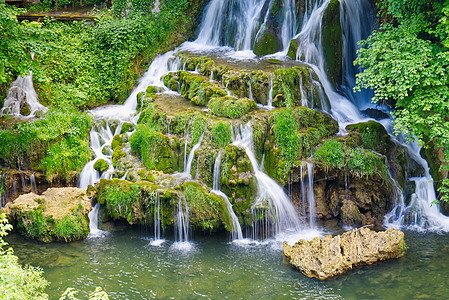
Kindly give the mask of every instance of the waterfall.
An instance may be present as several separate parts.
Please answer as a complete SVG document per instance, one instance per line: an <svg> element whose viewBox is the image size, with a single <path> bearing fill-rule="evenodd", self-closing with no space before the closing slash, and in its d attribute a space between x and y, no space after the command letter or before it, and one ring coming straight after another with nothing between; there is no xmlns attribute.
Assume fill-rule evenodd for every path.
<svg viewBox="0 0 449 300"><path fill-rule="evenodd" d="M241 226L237 217L234 211L227 195L220 191L220 173L221 157L222 151L220 150L215 161L214 167L213 180L213 189L210 191L225 200L226 208L231 218L231 236L232 240L243 240L243 236Z"/></svg>
<svg viewBox="0 0 449 300"><path fill-rule="evenodd" d="M35 176L34 174L30 172L30 178L31 192L35 194L39 193L38 192L36 183Z"/></svg>
<svg viewBox="0 0 449 300"><path fill-rule="evenodd" d="M233 145L244 149L253 167L258 186L258 195L253 207L253 213L256 215L261 209L266 211L265 214L266 223L270 223L272 228L273 236L276 236L287 231L292 232L296 232L303 228L293 205L281 186L280 186L271 178L260 169L253 150L253 131L250 123L247 123L245 126L235 127L233 135ZM258 233L252 236L257 237Z"/></svg>
<svg viewBox="0 0 449 300"><path fill-rule="evenodd" d="M103 237L108 232L98 229L98 219L100 208L100 204L97 202L96 204L89 213L88 216L90 222L89 223L89 227L90 231L87 238L92 238Z"/></svg>
<svg viewBox="0 0 449 300"><path fill-rule="evenodd" d="M313 186L313 182L314 164L311 162L303 161L300 166L300 174L301 178L300 182L301 192L302 208L302 212L305 219L308 214L308 222L310 228L316 228L316 210L315 195ZM306 207L308 207L310 211L306 212Z"/></svg>
<svg viewBox="0 0 449 300"><path fill-rule="evenodd" d="M324 68L324 56L322 44L322 19L330 0L326 0L320 5L316 2L310 16L304 24L299 34L294 38L298 41L297 59L307 63L317 75L326 94L331 104L330 111L327 106L323 106L324 110L329 113L338 121L341 135L346 133L345 127L350 124L364 121L358 108L350 101L335 91L326 74Z"/></svg>
<svg viewBox="0 0 449 300"><path fill-rule="evenodd" d="M340 0L340 23L342 28L343 52L342 70L343 72L343 83L342 88L345 92L345 94L352 102L356 104L359 109L365 109L374 105L370 102L374 95L373 91L364 89L359 93L353 93L352 91L356 84L355 79L356 74L362 70L353 64L357 56L357 50L360 48L358 42L367 38L375 27L377 22L376 13L376 9L370 0Z"/></svg>
<svg viewBox="0 0 449 300"><path fill-rule="evenodd" d="M273 100L273 79L271 75L270 77L270 85L269 89L267 102L267 106L266 106L269 110L274 108L272 104Z"/></svg>
<svg viewBox="0 0 449 300"><path fill-rule="evenodd" d="M162 209L162 204L160 200L159 192L156 192L156 197L154 207L154 237L150 244L152 246L160 246L166 241L163 239L161 239L161 217L160 217Z"/></svg>
<svg viewBox="0 0 449 300"><path fill-rule="evenodd" d="M16 116L24 116L28 118L34 117L39 112L45 113L48 109L46 107L39 103L37 94L34 88L32 77L32 71L30 74L23 77L18 77L12 84L8 91L5 99L3 108L0 110L0 114L8 114ZM21 110L22 112L27 109L27 115L22 115Z"/></svg>
<svg viewBox="0 0 449 300"><path fill-rule="evenodd" d="M189 234L190 230L189 221L189 207L185 198L181 194L178 199L178 204L176 216L175 233L175 239L177 243L189 243Z"/></svg>
<svg viewBox="0 0 449 300"><path fill-rule="evenodd" d="M403 146L407 147L409 155L424 168L424 175L421 177L408 178L408 180L415 183L415 192L412 194L410 203L407 206L402 190L398 187L396 182L392 179L393 185L393 191L395 195L395 206L391 212L385 216L384 227L406 228L419 231L449 232L449 218L441 213L439 205L433 202L437 199L433 183L433 179L430 173L430 169L426 160L420 156L420 146L416 143L406 144L402 143Z"/></svg>
<svg viewBox="0 0 449 300"><path fill-rule="evenodd" d="M191 166L194 158L195 152L201 145L202 140L204 135L204 132L203 132L198 142L194 145L189 154L187 162L185 169L183 173L190 175L191 171Z"/></svg>
<svg viewBox="0 0 449 300"><path fill-rule="evenodd" d="M307 195L309 210L309 226L312 228L316 226L316 215L315 217L316 212L315 193L314 195L313 180L314 166L312 162L307 162L308 176L308 190Z"/></svg>
<svg viewBox="0 0 449 300"><path fill-rule="evenodd" d="M297 18L295 10L295 0L289 0L276 1L264 0L247 0L243 1L225 0L212 0L208 5L204 14L200 29L200 33L194 43L202 46L213 47L228 46L238 51L252 51L256 38L262 34L268 27L271 21L269 17L271 13L276 13L280 7L282 16L273 18L280 23L276 26L279 31L279 40L285 53L288 49L290 39L296 34L297 26Z"/></svg>

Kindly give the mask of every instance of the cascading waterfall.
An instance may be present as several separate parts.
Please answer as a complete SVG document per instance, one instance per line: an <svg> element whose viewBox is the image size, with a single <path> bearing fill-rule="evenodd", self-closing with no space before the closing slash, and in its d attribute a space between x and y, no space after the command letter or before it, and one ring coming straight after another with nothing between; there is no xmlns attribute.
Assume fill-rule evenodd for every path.
<svg viewBox="0 0 449 300"><path fill-rule="evenodd" d="M175 239L178 244L189 244L189 235L190 231L189 220L189 207L185 198L180 194L178 201L178 205L176 214L176 218Z"/></svg>
<svg viewBox="0 0 449 300"><path fill-rule="evenodd" d="M93 238L100 237L104 236L107 232L98 229L98 221L99 217L100 205L101 204L97 203L96 204L89 213L88 217L90 221L89 223L89 227L90 231L88 235L88 238Z"/></svg>
<svg viewBox="0 0 449 300"><path fill-rule="evenodd" d="M316 2L310 16L304 24L300 32L295 38L298 42L297 59L307 63L317 75L322 86L331 104L330 110L326 110L327 106L323 106L323 109L328 112L338 121L340 129L340 133L344 134L346 126L350 124L364 121L359 109L346 98L335 91L326 74L324 68L324 57L322 43L322 19L330 0L326 0L321 4Z"/></svg>
<svg viewBox="0 0 449 300"><path fill-rule="evenodd" d="M294 0L283 0L281 4L277 1L257 0L236 1L230 0L212 0L206 9L201 25L200 32L194 43L203 46L212 47L229 46L238 51L249 51L253 49L256 38L264 32L268 25L270 12L281 8L281 15L278 26L280 32L279 37L283 50L287 51L291 37L296 34L297 26L297 19Z"/></svg>
<svg viewBox="0 0 449 300"><path fill-rule="evenodd" d="M156 197L154 207L154 237L150 244L150 245L155 246L160 246L166 241L163 239L161 239L161 218L162 204L160 200L159 192L156 192Z"/></svg>
<svg viewBox="0 0 449 300"><path fill-rule="evenodd" d="M150 85L157 87L164 91L168 92L168 88L166 88L161 80L161 76L169 72L178 70L180 66L180 60L175 58L173 50L163 55L156 57L153 61L148 70L139 81L138 85L133 91L123 105L112 105L99 108L90 111L98 125L99 128L93 128L90 133L91 148L95 155L94 159L85 165L80 175L79 183L79 187L85 189L90 185L97 183L100 179L100 173L94 169L95 162L100 159L104 159L108 163L109 167L101 176L103 178L111 178L114 170L112 163L112 153L107 155L103 154L104 147L111 147L113 136L120 133L123 123L128 122L135 125L140 115L136 112L137 104L137 95L145 90ZM114 121L119 124L113 134L108 123ZM91 222L98 221L92 217ZM98 224L92 224L93 229Z"/></svg>
<svg viewBox="0 0 449 300"><path fill-rule="evenodd" d="M32 77L32 71L30 74L23 77L18 77L12 84L8 91L5 99L3 108L0 110L0 114L6 114L23 117L20 111L28 110L28 114L24 117L29 118L34 117L39 112L44 113L48 110L46 107L39 103L37 94L34 88Z"/></svg>
<svg viewBox="0 0 449 300"><path fill-rule="evenodd" d="M260 170L258 163L253 150L253 132L250 122L243 126L235 127L233 131L233 145L244 149L252 165L258 185L258 195L253 207L253 214L256 219L252 219L256 222L252 228L258 228L260 224L256 224L260 217L260 211L264 211L264 229L270 224L272 236L276 236L282 233L289 232L297 232L303 229L297 213L293 205L283 189L271 178ZM253 234L254 239L260 236L266 237L268 233L258 234L257 232Z"/></svg>
<svg viewBox="0 0 449 300"><path fill-rule="evenodd" d="M314 164L311 162L303 161L300 166L300 171L301 179L300 184L301 188L302 210L304 217L308 216L308 221L310 228L316 228L316 210L315 195L313 186L313 182ZM306 207L308 207L310 211L306 212Z"/></svg>
<svg viewBox="0 0 449 300"><path fill-rule="evenodd" d="M226 194L220 191L220 172L221 158L222 150L220 150L215 161L214 167L213 180L213 188L211 192L219 196L225 200L226 207L229 214L231 218L231 236L232 240L243 240L243 235L242 231L241 226L238 219Z"/></svg>
<svg viewBox="0 0 449 300"><path fill-rule="evenodd" d="M358 42L367 38L375 27L377 22L376 14L376 10L373 4L370 0L340 0L340 23L342 28L343 54L342 61L343 75L343 84L341 87L349 99L360 109L365 109L374 105L370 102L374 95L372 91L365 89L358 93L352 92L356 84L355 80L356 74L362 70L353 64L357 56L357 50L360 48Z"/></svg>
<svg viewBox="0 0 449 300"><path fill-rule="evenodd" d="M192 148L190 152L188 157L187 162L185 169L183 173L190 175L191 171L191 166L194 158L195 152L201 145L202 139L203 141L204 132L203 132L199 139L199 140Z"/></svg>
<svg viewBox="0 0 449 300"><path fill-rule="evenodd" d="M39 193L38 192L36 183L35 176L34 174L30 172L30 178L31 192L35 194Z"/></svg>

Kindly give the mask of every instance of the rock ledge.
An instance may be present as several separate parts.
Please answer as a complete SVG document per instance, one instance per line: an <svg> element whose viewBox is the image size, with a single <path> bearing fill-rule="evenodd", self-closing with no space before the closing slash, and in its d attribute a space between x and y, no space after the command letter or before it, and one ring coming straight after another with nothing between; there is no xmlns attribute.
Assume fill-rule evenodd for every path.
<svg viewBox="0 0 449 300"><path fill-rule="evenodd" d="M382 232L375 232L366 227L362 227L345 233L341 235L333 237L329 235L324 237L323 239L316 237L312 241L300 240L292 246L284 241L283 248L284 254L292 265L297 268L305 275L323 280L338 276L352 269L360 266L373 264L379 261L400 257L404 255L405 251L404 233L391 228Z"/></svg>

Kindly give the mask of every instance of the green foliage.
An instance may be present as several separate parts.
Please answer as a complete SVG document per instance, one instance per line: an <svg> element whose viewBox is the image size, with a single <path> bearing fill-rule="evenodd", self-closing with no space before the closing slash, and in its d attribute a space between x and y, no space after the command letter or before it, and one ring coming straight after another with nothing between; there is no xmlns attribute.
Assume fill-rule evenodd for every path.
<svg viewBox="0 0 449 300"><path fill-rule="evenodd" d="M81 206L80 211L74 211L72 216L67 215L61 220L56 220L54 225L55 227L55 232L56 236L59 240L63 240L66 242L83 239L89 232L89 225L87 220L82 214L83 209Z"/></svg>
<svg viewBox="0 0 449 300"><path fill-rule="evenodd" d="M48 283L42 276L43 272L41 269L29 266L22 267L18 262L18 258L13 255L13 250L10 248L6 250L3 248L6 244L2 238L8 233L6 232L12 229L12 226L8 224L5 214L0 214L0 279L1 283L0 288L0 297L4 299L48 299L48 295L43 292Z"/></svg>
<svg viewBox="0 0 449 300"><path fill-rule="evenodd" d="M411 133L408 138L413 140L415 135L422 145L426 141L432 141L436 148L444 148L445 162L449 161L449 97L449 47L448 43L449 25L447 18L449 11L449 1L438 1L384 0L379 2L381 14L386 22L365 41L361 42L362 47L355 62L364 70L357 77L358 88L373 88L375 92L374 101L386 102L395 107L393 115L395 119L395 131Z"/></svg>
<svg viewBox="0 0 449 300"><path fill-rule="evenodd" d="M283 109L273 113L274 121L273 130L276 142L279 145L282 152L285 156L287 160L287 165L286 167L290 168L293 162L296 158L301 157L301 149L302 151L301 142L302 142L301 137L299 133L299 125L296 117L294 113L291 109Z"/></svg>
<svg viewBox="0 0 449 300"><path fill-rule="evenodd" d="M125 185L118 185L108 185L105 189L103 197L106 204L106 209L108 213L112 218L117 219L121 218L125 219L130 223L132 223L133 215L133 205L139 202L140 196L140 187L137 185L133 185L129 184Z"/></svg>
<svg viewBox="0 0 449 300"><path fill-rule="evenodd" d="M64 111L52 110L46 114L45 118L36 121L31 123L19 123L15 128L8 130L0 131L0 161L5 165L13 168L17 168L24 165L31 169L40 169L45 172L48 179L59 177L64 179L70 182L80 172L85 164L89 161L91 157L88 139L88 134L91 124L91 118L85 114L74 110Z"/></svg>
<svg viewBox="0 0 449 300"><path fill-rule="evenodd" d="M223 206L222 199L216 195L211 193L208 193L202 186L195 182L188 182L183 185L186 198L189 205L191 215L190 218L192 225L208 232L216 231L221 224L220 217L220 212L223 211Z"/></svg>
<svg viewBox="0 0 449 300"><path fill-rule="evenodd" d="M103 159L100 159L96 161L94 165L94 169L101 173L102 173L108 169L109 167L108 163Z"/></svg>
<svg viewBox="0 0 449 300"><path fill-rule="evenodd" d="M203 114L199 113L195 113L191 126L192 144L196 144L205 131L206 129L207 123L207 119Z"/></svg>
<svg viewBox="0 0 449 300"><path fill-rule="evenodd" d="M209 106L210 111L213 115L226 117L234 119L239 118L253 110L257 107L256 103L253 100L246 98L237 99L233 97L228 96L220 98L214 98L210 101Z"/></svg>
<svg viewBox="0 0 449 300"><path fill-rule="evenodd" d="M328 140L321 145L321 147L316 150L314 157L316 162L323 164L324 168L328 170L334 168L340 169L344 167L345 161L345 152L343 148L343 144L338 141L334 140Z"/></svg>
<svg viewBox="0 0 449 300"><path fill-rule="evenodd" d="M32 29L32 26L20 26L16 17L16 15L24 11L1 2L0 7L1 14L0 15L0 49L3 49L0 52L0 85L11 82L18 74L24 74L29 70L31 59L29 51L29 44L27 40L22 38L23 35L27 33L28 29Z"/></svg>
<svg viewBox="0 0 449 300"><path fill-rule="evenodd" d="M368 150L357 148L359 149L350 149L346 152L348 152L347 164L350 171L355 175L360 177L367 176L365 177L372 176L377 174L385 178L388 172L386 167L384 158L373 152Z"/></svg>
<svg viewBox="0 0 449 300"><path fill-rule="evenodd" d="M232 139L231 126L229 122L225 122L219 121L218 122L214 124L211 128L212 137L215 144L218 148L222 148L226 146L232 142Z"/></svg>
<svg viewBox="0 0 449 300"><path fill-rule="evenodd" d="M316 150L314 157L316 163L322 166L326 171L333 170L343 170L346 168L353 176L364 177L371 177L376 175L385 179L388 183L387 167L385 161L385 157L370 150L359 148L351 148L343 145L340 141L334 140L328 140L322 144L322 146Z"/></svg>
<svg viewBox="0 0 449 300"><path fill-rule="evenodd" d="M168 172L172 172L178 169L177 164L176 157L173 155L172 146L169 138L161 133L145 125L139 125L136 130L136 132L130 137L131 151L140 156L148 169L162 170Z"/></svg>

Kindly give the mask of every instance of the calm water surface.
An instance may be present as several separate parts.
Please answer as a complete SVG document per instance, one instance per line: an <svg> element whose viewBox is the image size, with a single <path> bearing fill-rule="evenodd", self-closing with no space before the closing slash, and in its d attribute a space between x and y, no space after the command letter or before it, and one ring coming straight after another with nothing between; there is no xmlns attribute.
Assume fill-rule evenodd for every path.
<svg viewBox="0 0 449 300"><path fill-rule="evenodd" d="M17 235L12 235L7 238L21 262L43 267L47 279L52 283L46 291L52 299L57 299L69 286L81 291L79 295L85 298L97 285L107 291L111 299L314 299L449 299L449 235L425 234L406 232L407 252L404 258L373 266L356 270L331 281L321 281L307 278L283 261L281 245L270 243L248 246L241 246L230 244L225 236L201 237L196 236L193 248L189 251L179 250L174 247L173 241L168 240L159 247L151 246L150 241L142 231L129 229L121 232L112 233L106 237L67 244L60 243L44 244L28 241Z"/></svg>

